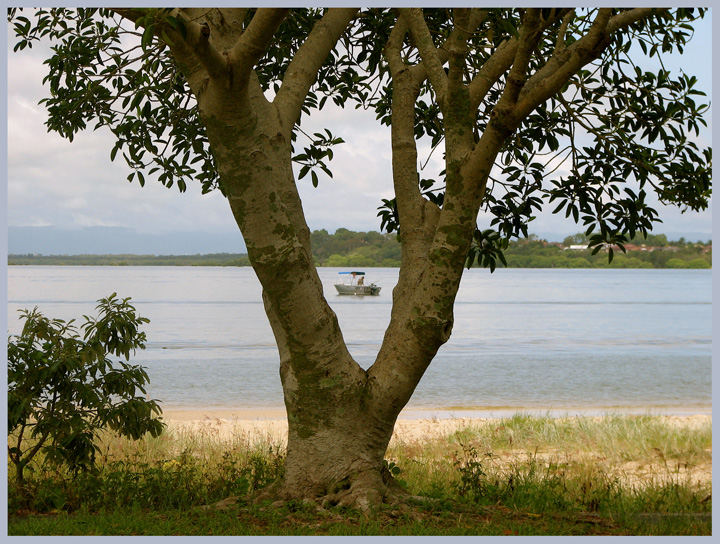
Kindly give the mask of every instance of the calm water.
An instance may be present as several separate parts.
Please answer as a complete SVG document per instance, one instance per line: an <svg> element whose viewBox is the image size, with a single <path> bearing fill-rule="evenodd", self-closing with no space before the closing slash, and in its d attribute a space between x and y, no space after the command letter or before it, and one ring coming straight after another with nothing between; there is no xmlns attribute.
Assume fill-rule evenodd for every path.
<svg viewBox="0 0 720 544"><path fill-rule="evenodd" d="M500 269L491 275L485 270L466 271L457 299L453 335L431 365L410 402L410 408L429 410L452 406L456 413L471 407L493 411L538 410L636 410L675 413L709 411L711 406L711 270L612 270ZM147 349L136 360L146 366L151 380L150 394L168 407L282 407L277 350L263 310L260 285L250 268L198 267L109 267L13 266L8 269L8 323L11 335L20 332L17 309L39 306L45 315L67 319L94 311L95 300L115 291L121 296L131 296L140 314L150 318ZM319 272L328 299L338 317L351 353L364 368L372 364L390 316L391 292L397 278L397 269L368 269L367 281L384 286L379 297L338 297L333 286L339 269L321 268Z"/></svg>

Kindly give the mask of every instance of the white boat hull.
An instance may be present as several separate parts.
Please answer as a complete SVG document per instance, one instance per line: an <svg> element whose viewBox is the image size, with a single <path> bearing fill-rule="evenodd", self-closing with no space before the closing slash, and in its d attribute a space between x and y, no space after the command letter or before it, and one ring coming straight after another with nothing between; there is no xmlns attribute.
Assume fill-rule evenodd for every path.
<svg viewBox="0 0 720 544"><path fill-rule="evenodd" d="M339 295L376 296L380 294L381 287L373 284L367 285L358 285L336 284L335 285Z"/></svg>

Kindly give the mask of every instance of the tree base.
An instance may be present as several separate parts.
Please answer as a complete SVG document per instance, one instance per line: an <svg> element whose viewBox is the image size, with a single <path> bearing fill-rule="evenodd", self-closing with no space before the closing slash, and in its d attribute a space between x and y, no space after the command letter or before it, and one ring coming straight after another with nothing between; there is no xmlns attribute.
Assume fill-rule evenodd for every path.
<svg viewBox="0 0 720 544"><path fill-rule="evenodd" d="M280 506L289 501L300 501L307 504L314 504L319 509L325 509L335 507L342 507L353 508L367 514L382 504L401 504L413 497L395 480L387 469L383 468L381 472L365 472L346 477L333 485L326 487L324 493L310 492L306 487L294 486L285 481L279 481L262 490L254 499L255 503L271 501L273 506Z"/></svg>

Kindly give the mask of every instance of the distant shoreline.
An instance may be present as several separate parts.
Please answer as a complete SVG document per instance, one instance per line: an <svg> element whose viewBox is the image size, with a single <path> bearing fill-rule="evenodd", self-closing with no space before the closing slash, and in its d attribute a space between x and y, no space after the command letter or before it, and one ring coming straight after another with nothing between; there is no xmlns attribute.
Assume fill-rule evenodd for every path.
<svg viewBox="0 0 720 544"><path fill-rule="evenodd" d="M226 267L251 267L247 254L209 254L187 255L94 255L12 255L8 256L8 266L111 266L116 267L139 266ZM635 262L619 263L623 266L615 266L605 263L583 263L568 261L545 261L537 262L538 267L526 262L515 264L509 261L507 267L499 265L498 268L545 268L570 269L613 269L617 268L634 269L711 269L711 265L701 266L691 261L683 261L676 259L671 266L647 266ZM364 268L396 268L401 265L397 263L365 264L348 264L347 267L360 266ZM337 266L318 264L318 268L337 268Z"/></svg>
<svg viewBox="0 0 720 544"><path fill-rule="evenodd" d="M585 232L565 237L562 241L549 241L532 234L522 238L508 241L496 262L506 268L645 268L649 269L678 268L712 268L712 240L708 234L705 242L699 240L694 242L681 237L677 240L671 240L664 234L637 235L621 244L599 246L594 249L589 247L590 239ZM250 266L247 249L242 243L207 252L208 245L189 244L180 250L176 244L151 245L125 241L122 245L111 244L113 233L108 230L105 235L91 244L66 232L65 241L73 241L72 245L65 244L63 237L46 239L38 233L24 244L16 240L9 251L8 265L84 265L109 266ZM402 259L401 245L394 233L381 233L376 231L358 232L339 227L333 235L322 229L310 232L310 244L314 263L319 267L399 267ZM199 250L208 253L192 253Z"/></svg>

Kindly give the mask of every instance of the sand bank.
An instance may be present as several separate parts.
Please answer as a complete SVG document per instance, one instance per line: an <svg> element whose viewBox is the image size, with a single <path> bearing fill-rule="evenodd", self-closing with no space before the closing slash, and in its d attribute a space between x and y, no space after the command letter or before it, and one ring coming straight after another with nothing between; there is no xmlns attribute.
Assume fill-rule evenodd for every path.
<svg viewBox="0 0 720 544"><path fill-rule="evenodd" d="M268 440L274 443L286 443L287 423L285 410L278 408L208 408L204 409L165 409L163 416L170 430L195 430L207 432L222 440L230 440L235 436L241 435L244 440ZM408 442L441 438L457 430L468 426L485 424L500 417L506 417L523 410L517 410L499 415L497 413L469 412L474 415L461 417L450 411L442 411L443 417L437 417L436 412L408 410L403 412L396 423L392 441ZM699 413L680 415L664 415L645 410L636 412L658 415L670 424L688 427L697 427L705 424L712 419L711 413ZM576 415L588 417L602 417L600 411L576 414L572 412L560 412L553 414L551 410L532 412L541 415L552 415L556 417L572 417ZM607 413L629 413L611 410Z"/></svg>

